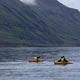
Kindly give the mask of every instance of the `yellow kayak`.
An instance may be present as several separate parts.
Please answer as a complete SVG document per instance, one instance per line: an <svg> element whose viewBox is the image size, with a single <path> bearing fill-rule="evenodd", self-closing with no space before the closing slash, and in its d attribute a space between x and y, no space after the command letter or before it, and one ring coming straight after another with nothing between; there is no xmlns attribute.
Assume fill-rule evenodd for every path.
<svg viewBox="0 0 80 80"><path fill-rule="evenodd" d="M55 65L63 65L70 64L74 64L71 62L54 62Z"/></svg>

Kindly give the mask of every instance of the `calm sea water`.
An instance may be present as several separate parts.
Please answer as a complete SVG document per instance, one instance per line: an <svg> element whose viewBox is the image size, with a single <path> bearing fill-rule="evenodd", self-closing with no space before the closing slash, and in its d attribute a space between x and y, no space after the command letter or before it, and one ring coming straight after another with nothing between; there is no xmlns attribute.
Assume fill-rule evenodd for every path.
<svg viewBox="0 0 80 80"><path fill-rule="evenodd" d="M44 47L46 48L42 47L28 47L30 48L26 47L25 48L21 47L23 48L0 48L0 80L80 80L80 48L78 47ZM64 55L68 60L73 62L73 64L65 65L66 66L58 65L54 65L54 63L53 62L58 60L61 56L63 56ZM29 63L28 60L33 59L34 56L37 56L35 55L40 56L41 56L42 59L46 60L46 61L39 63Z"/></svg>

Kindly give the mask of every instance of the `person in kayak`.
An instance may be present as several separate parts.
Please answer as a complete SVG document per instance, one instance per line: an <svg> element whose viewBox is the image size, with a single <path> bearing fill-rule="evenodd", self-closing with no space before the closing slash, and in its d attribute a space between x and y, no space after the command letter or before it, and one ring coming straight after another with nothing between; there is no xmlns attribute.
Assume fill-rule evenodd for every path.
<svg viewBox="0 0 80 80"><path fill-rule="evenodd" d="M37 60L37 62L40 58L40 56L36 56L35 55L34 60Z"/></svg>
<svg viewBox="0 0 80 80"><path fill-rule="evenodd" d="M65 58L65 56L63 56L60 58L61 59L57 61L59 62L68 62Z"/></svg>

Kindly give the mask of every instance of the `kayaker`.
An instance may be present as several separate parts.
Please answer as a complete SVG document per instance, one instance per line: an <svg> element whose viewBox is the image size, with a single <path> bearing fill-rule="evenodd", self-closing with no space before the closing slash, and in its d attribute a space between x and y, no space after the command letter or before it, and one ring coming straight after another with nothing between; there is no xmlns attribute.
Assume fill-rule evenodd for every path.
<svg viewBox="0 0 80 80"><path fill-rule="evenodd" d="M35 55L34 60L39 60L40 58L40 56L36 56Z"/></svg>
<svg viewBox="0 0 80 80"><path fill-rule="evenodd" d="M68 62L65 58L65 56L63 56L60 58L61 59L57 61L59 62Z"/></svg>

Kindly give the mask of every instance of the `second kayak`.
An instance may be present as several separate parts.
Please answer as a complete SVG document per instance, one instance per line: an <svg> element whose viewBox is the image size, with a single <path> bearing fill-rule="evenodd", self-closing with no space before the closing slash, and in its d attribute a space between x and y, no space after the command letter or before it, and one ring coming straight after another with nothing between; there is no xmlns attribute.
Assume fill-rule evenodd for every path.
<svg viewBox="0 0 80 80"><path fill-rule="evenodd" d="M63 65L70 64L74 64L71 62L54 62L54 64L59 65Z"/></svg>

